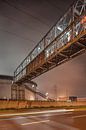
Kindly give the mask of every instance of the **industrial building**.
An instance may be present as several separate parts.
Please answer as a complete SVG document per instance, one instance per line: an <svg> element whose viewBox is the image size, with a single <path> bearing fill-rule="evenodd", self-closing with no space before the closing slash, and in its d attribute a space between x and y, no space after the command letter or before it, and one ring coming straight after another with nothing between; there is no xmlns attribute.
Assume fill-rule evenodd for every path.
<svg viewBox="0 0 86 130"><path fill-rule="evenodd" d="M0 75L0 99L11 99L11 84L12 86L13 77L10 76Z"/></svg>
<svg viewBox="0 0 86 130"><path fill-rule="evenodd" d="M5 99L3 100L9 99L7 100L11 99L12 94L14 94L13 97L14 95L14 100L15 98L15 92L13 91L16 91L11 89L13 81L13 77L11 76L4 75L0 75L0 99ZM18 96L20 96L20 99L22 99L22 94L21 93L25 94L23 95L25 100L35 100L36 96L35 92L34 91L32 91L36 89L35 85L33 85L29 83L27 86L27 88L25 87L24 86L22 90L19 90L19 92L20 92ZM33 90L31 90L31 86L32 88Z"/></svg>

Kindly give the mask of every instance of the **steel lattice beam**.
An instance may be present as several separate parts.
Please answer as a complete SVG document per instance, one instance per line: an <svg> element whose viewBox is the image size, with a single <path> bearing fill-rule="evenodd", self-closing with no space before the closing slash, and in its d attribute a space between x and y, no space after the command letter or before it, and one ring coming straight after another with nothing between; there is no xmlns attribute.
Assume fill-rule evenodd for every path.
<svg viewBox="0 0 86 130"><path fill-rule="evenodd" d="M83 53L86 49L86 0L78 0L64 15L52 28L37 45L31 52L18 67L14 73L14 76L15 82L21 82L27 79L31 80L32 79L59 65L73 58L78 55Z"/></svg>

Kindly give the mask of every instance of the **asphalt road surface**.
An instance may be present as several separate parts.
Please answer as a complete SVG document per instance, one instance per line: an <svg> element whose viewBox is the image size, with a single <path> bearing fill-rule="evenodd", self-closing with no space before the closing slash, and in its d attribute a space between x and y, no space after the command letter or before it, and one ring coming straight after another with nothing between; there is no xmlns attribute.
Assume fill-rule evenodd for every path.
<svg viewBox="0 0 86 130"><path fill-rule="evenodd" d="M0 130L86 130L86 111L77 111L69 110L71 111L62 110L58 111L60 110L49 110L51 111L46 111L35 113L37 112L31 113L27 113L11 114L6 114L0 115Z"/></svg>

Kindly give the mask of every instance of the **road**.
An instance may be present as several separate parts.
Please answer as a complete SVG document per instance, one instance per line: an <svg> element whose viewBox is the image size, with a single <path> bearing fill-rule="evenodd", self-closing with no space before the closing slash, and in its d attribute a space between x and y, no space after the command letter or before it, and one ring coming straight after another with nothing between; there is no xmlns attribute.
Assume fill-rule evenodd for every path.
<svg viewBox="0 0 86 130"><path fill-rule="evenodd" d="M70 110L68 111L64 109L65 110L57 110L43 111L39 112L23 113L7 114L0 115L0 130L86 130L86 111L76 111Z"/></svg>

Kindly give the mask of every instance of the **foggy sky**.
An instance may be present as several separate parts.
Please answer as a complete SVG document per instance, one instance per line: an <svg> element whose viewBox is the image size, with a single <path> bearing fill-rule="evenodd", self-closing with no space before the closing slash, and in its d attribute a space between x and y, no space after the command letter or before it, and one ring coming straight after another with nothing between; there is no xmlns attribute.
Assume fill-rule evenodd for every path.
<svg viewBox="0 0 86 130"><path fill-rule="evenodd" d="M35 79L34 82L35 80L38 84L39 89L43 90L44 93L48 92L50 97L56 97L56 95L59 96L72 96L85 97L86 95L86 54L84 54L82 55L77 57L73 59L72 60L65 63L51 70Z"/></svg>
<svg viewBox="0 0 86 130"><path fill-rule="evenodd" d="M74 0L73 1L69 0L19 0L0 0L0 74L11 75L13 75L13 73L16 68L27 55L35 46L52 26L65 12L70 6ZM45 74L44 74L34 80L38 83L38 85L39 89L43 90L45 92L49 92L49 95L53 97L56 93L56 89L57 90L57 94L58 96L63 95L72 95L85 96L86 94L86 79L85 81L86 75L86 54L84 54L50 71ZM15 6L16 7L18 8L16 10ZM9 3L5 2L8 1Z"/></svg>

